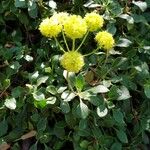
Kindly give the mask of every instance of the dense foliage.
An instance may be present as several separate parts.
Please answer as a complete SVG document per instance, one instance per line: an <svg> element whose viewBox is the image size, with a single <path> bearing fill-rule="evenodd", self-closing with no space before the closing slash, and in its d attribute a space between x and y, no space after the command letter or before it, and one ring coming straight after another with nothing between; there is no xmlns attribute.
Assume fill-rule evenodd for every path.
<svg viewBox="0 0 150 150"><path fill-rule="evenodd" d="M122 0L91 0L87 1L81 0L59 0L54 2L53 0L1 0L0 3L0 149L25 150L25 149L34 150L112 150L148 150L150 146L150 43L150 0L141 1ZM79 51L84 55L91 54L84 57L84 65L81 70L74 71L77 73L66 72L60 63L60 59L63 54L58 43L55 39L42 36L39 30L39 26L43 19L51 16L56 12L66 12L84 17L86 13L95 11L103 17L105 22L103 28L113 35L115 42L115 46L113 50L109 51L109 55L102 49L95 51L97 44L95 40L96 32L90 32ZM60 34L58 38L61 45L65 48L65 42ZM77 39L75 44L78 48L83 39ZM71 39L66 38L69 48L72 44Z"/></svg>

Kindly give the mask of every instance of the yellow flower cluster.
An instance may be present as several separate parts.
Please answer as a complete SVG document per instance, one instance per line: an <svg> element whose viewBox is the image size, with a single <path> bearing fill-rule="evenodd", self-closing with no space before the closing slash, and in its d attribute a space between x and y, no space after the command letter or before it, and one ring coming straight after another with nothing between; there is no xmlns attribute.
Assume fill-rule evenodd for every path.
<svg viewBox="0 0 150 150"><path fill-rule="evenodd" d="M55 38L56 41L60 47L63 52L64 50L64 54L61 58L60 62L63 67L64 68L69 72L75 72L75 73L79 72L84 65L84 59L83 55L78 52L78 51L84 42L89 32L94 32L102 28L104 24L104 20L102 16L94 12L88 13L86 14L84 18L78 15L71 15L67 13L63 12L59 12L61 13L55 13L49 18L44 19L40 24L39 27L41 34L47 37L51 38ZM112 35L106 31L101 31L96 34L96 35L95 39L98 44L99 47L102 48L107 51L111 50L114 47L115 43L114 39ZM68 51L68 52L65 51L56 38L61 32L64 32L63 36L64 42ZM66 36L73 40L72 45L72 49L73 50L69 51L69 47L67 43ZM80 38L84 38L80 45L76 48L76 45L75 40Z"/></svg>
<svg viewBox="0 0 150 150"><path fill-rule="evenodd" d="M98 32L95 38L95 39L100 47L106 50L111 50L114 46L115 42L113 37L112 34L111 34L106 31L101 31L103 32Z"/></svg>
<svg viewBox="0 0 150 150"><path fill-rule="evenodd" d="M42 34L43 35L47 37L53 38L51 37L57 37L59 33L63 30L68 37L72 39L76 39L81 38L86 34L87 30L91 31L91 32L95 31L99 29L103 26L104 22L103 17L98 14L94 12L88 13L85 15L84 20L81 16L77 15L68 15L70 14L63 12L59 12L61 13L54 13L54 15L52 17L44 19L39 26L39 29Z"/></svg>
<svg viewBox="0 0 150 150"><path fill-rule="evenodd" d="M70 52L65 52L63 56L62 56L60 60L61 64L63 67L64 68L69 72L73 72L78 73L84 65L84 60L83 55L76 51L68 51Z"/></svg>
<svg viewBox="0 0 150 150"><path fill-rule="evenodd" d="M87 13L84 18L87 24L88 28L88 30L92 32L97 30L101 28L102 26L103 28L104 21L103 17L98 14L94 12L90 13Z"/></svg>
<svg viewBox="0 0 150 150"><path fill-rule="evenodd" d="M66 21L64 24L64 31L67 36L72 39L82 38L85 34L87 31L87 25L85 21L86 20L83 20L81 16L73 15L71 15Z"/></svg>
<svg viewBox="0 0 150 150"><path fill-rule="evenodd" d="M39 29L42 34L43 35L47 37L53 38L51 37L57 37L60 32L61 32L62 28L62 27L57 20L56 18L55 20L50 18L45 18L47 19L44 19L41 23L39 27Z"/></svg>

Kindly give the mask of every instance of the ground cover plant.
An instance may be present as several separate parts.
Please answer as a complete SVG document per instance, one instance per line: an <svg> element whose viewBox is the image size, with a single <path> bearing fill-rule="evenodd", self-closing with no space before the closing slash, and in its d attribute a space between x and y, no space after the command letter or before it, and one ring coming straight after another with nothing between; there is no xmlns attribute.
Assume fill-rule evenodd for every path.
<svg viewBox="0 0 150 150"><path fill-rule="evenodd" d="M0 149L4 150L8 149L15 150L112 150L148 150L150 146L150 76L149 72L150 60L150 4L149 0L144 1L112 0L91 0L87 1L81 0L65 0L61 1L45 0L1 0L0 3Z"/></svg>

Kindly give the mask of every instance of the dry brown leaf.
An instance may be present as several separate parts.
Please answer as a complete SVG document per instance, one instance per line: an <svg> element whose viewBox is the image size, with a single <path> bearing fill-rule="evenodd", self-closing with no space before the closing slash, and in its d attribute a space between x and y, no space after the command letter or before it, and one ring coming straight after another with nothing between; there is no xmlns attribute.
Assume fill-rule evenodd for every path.
<svg viewBox="0 0 150 150"><path fill-rule="evenodd" d="M14 44L12 43L7 43L3 46L6 48L10 48L14 47Z"/></svg>
<svg viewBox="0 0 150 150"><path fill-rule="evenodd" d="M36 131L34 130L31 131L27 133L22 136L21 137L20 139L24 140L35 136L36 135Z"/></svg>
<svg viewBox="0 0 150 150"><path fill-rule="evenodd" d="M92 71L88 71L85 75L85 78L86 82L90 83L91 82L94 80L94 73Z"/></svg>
<svg viewBox="0 0 150 150"><path fill-rule="evenodd" d="M10 145L6 143L0 145L0 150L8 150L10 147Z"/></svg>

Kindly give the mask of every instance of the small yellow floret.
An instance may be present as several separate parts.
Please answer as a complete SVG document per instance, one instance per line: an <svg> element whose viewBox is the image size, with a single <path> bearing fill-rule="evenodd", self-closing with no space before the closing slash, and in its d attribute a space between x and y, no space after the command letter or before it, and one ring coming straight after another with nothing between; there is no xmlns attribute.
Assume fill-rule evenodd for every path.
<svg viewBox="0 0 150 150"><path fill-rule="evenodd" d="M64 68L69 72L73 72L78 73L84 65L84 59L83 54L82 56L79 52L75 51L68 51L70 52L65 52L63 56L61 58L60 62L63 67Z"/></svg>
<svg viewBox="0 0 150 150"><path fill-rule="evenodd" d="M87 13L85 17L84 18L86 21L88 28L88 30L92 32L97 30L103 27L104 21L103 17L98 14L94 12L90 13Z"/></svg>
<svg viewBox="0 0 150 150"><path fill-rule="evenodd" d="M72 39L82 38L85 34L87 31L87 25L85 20L84 19L83 20L81 16L73 15L71 15L66 21L64 24L64 31L67 36Z"/></svg>
<svg viewBox="0 0 150 150"><path fill-rule="evenodd" d="M112 35L113 34L111 34L106 31L101 31L103 32L98 32L95 38L95 39L98 43L98 45L102 48L106 50L109 50L113 48L115 43L114 39Z"/></svg>
<svg viewBox="0 0 150 150"><path fill-rule="evenodd" d="M51 18L47 18L43 20L39 26L39 29L42 35L48 37L52 38L53 37L57 37L60 32L61 32L62 28L62 27L58 22L57 20L49 19Z"/></svg>
<svg viewBox="0 0 150 150"><path fill-rule="evenodd" d="M57 20L59 24L64 25L65 21L69 18L69 14L65 12L62 12L58 13L54 13L52 17L50 18L56 20Z"/></svg>

